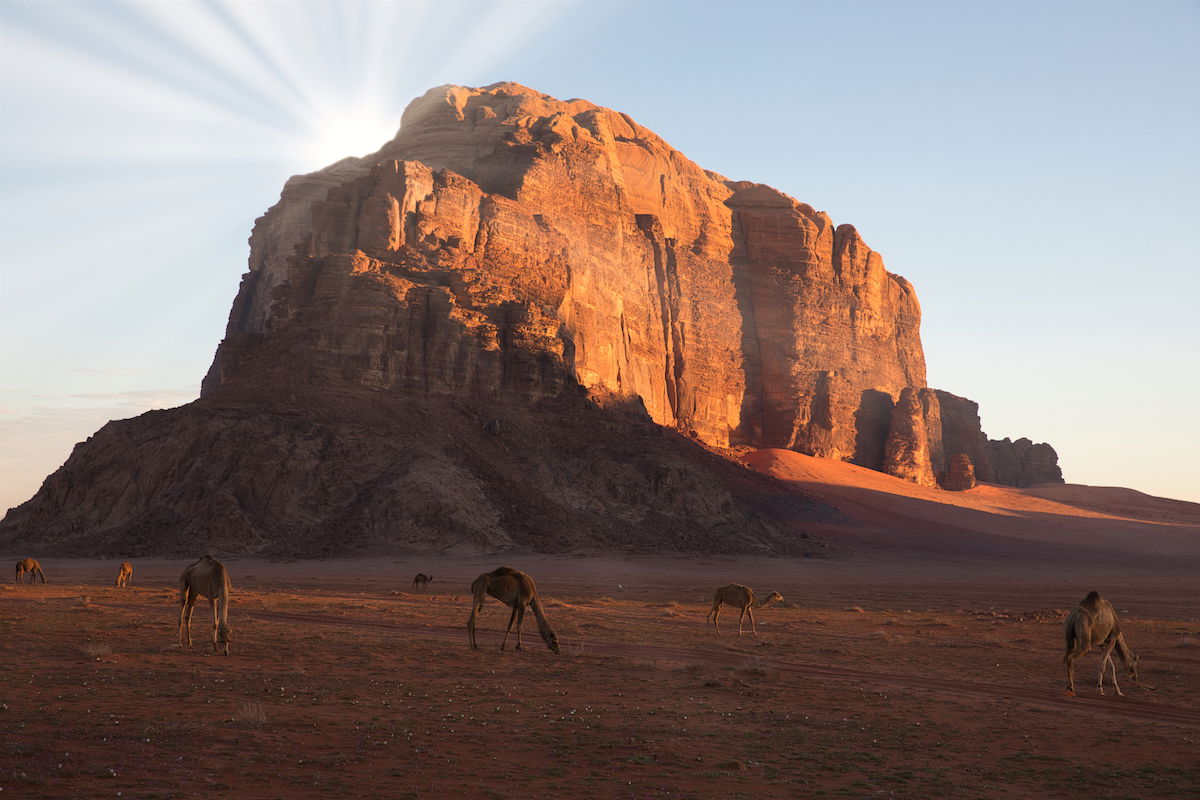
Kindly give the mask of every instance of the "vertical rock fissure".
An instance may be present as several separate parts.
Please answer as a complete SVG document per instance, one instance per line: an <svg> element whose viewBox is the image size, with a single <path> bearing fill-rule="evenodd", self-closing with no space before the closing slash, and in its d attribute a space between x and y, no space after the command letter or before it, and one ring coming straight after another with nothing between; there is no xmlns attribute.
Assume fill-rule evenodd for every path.
<svg viewBox="0 0 1200 800"><path fill-rule="evenodd" d="M762 364L762 347L753 295L753 281L750 271L746 247L746 235L740 215L733 209L731 223L732 247L729 258L736 304L741 317L741 343L744 390L738 428L742 442L761 442L765 434L765 414L766 390Z"/></svg>
<svg viewBox="0 0 1200 800"><path fill-rule="evenodd" d="M650 246L658 298L663 341L663 378L668 401L676 426L684 426L686 422L683 417L688 416L681 407L681 386L683 379L683 352L678 320L679 290L677 263L672 243L664 238L657 216L639 213L636 217L637 224Z"/></svg>

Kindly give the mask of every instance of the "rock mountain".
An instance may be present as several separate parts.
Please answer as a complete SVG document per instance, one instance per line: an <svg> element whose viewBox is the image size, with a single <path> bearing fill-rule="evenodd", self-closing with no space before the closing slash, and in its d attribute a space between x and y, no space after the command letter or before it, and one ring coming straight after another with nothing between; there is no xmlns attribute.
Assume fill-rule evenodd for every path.
<svg viewBox="0 0 1200 800"><path fill-rule="evenodd" d="M109 424L77 449L35 496L0 522L0 542L41 542L64 553L194 553L201 545L229 551L303 555L412 549L476 552L517 547L553 552L581 548L805 553L820 547L807 533L840 517L818 499L781 493L770 479L749 473L727 456L743 448L784 448L880 470L924 485L968 489L975 479L1021 486L1062 479L1052 447L1023 440L989 441L981 430L976 403L926 386L918 301L911 283L890 272L854 229L766 185L731 180L701 168L624 114L581 100L559 101L514 83L479 88L439 86L410 104L396 137L374 154L289 179L278 202L253 226L250 262L198 402Z"/></svg>

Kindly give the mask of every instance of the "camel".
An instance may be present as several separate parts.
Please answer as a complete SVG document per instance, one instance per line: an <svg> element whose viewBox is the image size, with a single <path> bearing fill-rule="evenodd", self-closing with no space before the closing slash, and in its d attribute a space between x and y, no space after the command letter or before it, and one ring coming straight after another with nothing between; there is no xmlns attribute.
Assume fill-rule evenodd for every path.
<svg viewBox="0 0 1200 800"><path fill-rule="evenodd" d="M231 584L226 567L210 555L206 554L184 570L180 578L179 585L181 609L179 635L181 648L186 643L187 648L192 646L190 623L195 604L201 596L209 598L213 613L213 648L218 654L229 655L230 628L228 622L228 610Z"/></svg>
<svg viewBox="0 0 1200 800"><path fill-rule="evenodd" d="M133 572L132 564L127 560L122 563L119 569L118 575L116 581L117 588L126 587L131 579Z"/></svg>
<svg viewBox="0 0 1200 800"><path fill-rule="evenodd" d="M532 609L536 617L540 634L548 647L556 654L560 652L557 636L546 619L534 581L529 575L509 567L503 566L481 575L472 583L472 609L467 624L471 649L479 649L476 640L476 618L489 594L513 609L500 650L504 650L515 621L517 632L516 650L522 650L521 629L526 605Z"/></svg>
<svg viewBox="0 0 1200 800"><path fill-rule="evenodd" d="M742 626L744 618L749 615L752 626L753 637L758 637L752 606L757 605L761 608L765 608L784 599L782 595L777 592L772 592L765 601L756 604L753 590L749 587L739 584L729 584L716 590L713 600L713 606L705 620L711 619L718 634L720 634L718 620L720 609L724 603L741 609L738 634L742 635Z"/></svg>
<svg viewBox="0 0 1200 800"><path fill-rule="evenodd" d="M28 582L33 585L36 577L40 577L42 583L46 583L46 578L38 561L32 558L27 557L17 562L15 566L15 583L23 583L23 574L28 573L29 577Z"/></svg>
<svg viewBox="0 0 1200 800"><path fill-rule="evenodd" d="M427 588L428 584L432 581L432 576L422 573L418 573L413 579L412 585L414 589L419 588Z"/></svg>
<svg viewBox="0 0 1200 800"><path fill-rule="evenodd" d="M1066 692L1067 696L1076 696L1073 673L1075 661L1088 653L1093 646L1101 646L1102 652L1097 688L1100 695L1104 694L1103 685L1106 665L1111 668L1112 684L1118 696L1123 696L1116 679L1116 671L1112 656L1114 649L1120 658L1126 671L1134 683L1140 686L1138 676L1138 659L1125 643L1115 611L1111 603L1092 591L1068 615L1064 623L1066 652L1064 662L1066 666L1068 683Z"/></svg>

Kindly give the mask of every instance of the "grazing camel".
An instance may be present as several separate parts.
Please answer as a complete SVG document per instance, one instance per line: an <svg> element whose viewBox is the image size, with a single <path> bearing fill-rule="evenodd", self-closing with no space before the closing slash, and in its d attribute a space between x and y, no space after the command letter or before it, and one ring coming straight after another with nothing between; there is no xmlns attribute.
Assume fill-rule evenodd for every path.
<svg viewBox="0 0 1200 800"><path fill-rule="evenodd" d="M46 578L38 561L32 558L24 558L16 563L15 568L15 583L23 583L23 575L27 572L29 575L28 583L33 584L36 577L40 577L42 583L46 583Z"/></svg>
<svg viewBox="0 0 1200 800"><path fill-rule="evenodd" d="M540 634L549 648L556 653L560 652L557 637L545 616L534 581L529 575L509 567L503 566L481 575L472 583L472 609L467 624L471 649L478 649L476 638L476 618L489 594L513 609L500 649L504 650L515 621L517 632L516 650L521 650L521 629L526 605L532 609L536 617Z"/></svg>
<svg viewBox="0 0 1200 800"><path fill-rule="evenodd" d="M713 606L705 620L711 619L718 634L720 634L718 619L721 607L725 604L740 608L739 625L738 634L742 636L742 626L744 618L749 615L751 621L753 636L758 637L752 606L757 605L762 609L784 599L782 595L777 592L772 592L765 601L756 604L753 590L749 587L739 584L729 584L716 590L713 600Z"/></svg>
<svg viewBox="0 0 1200 800"><path fill-rule="evenodd" d="M422 573L418 573L413 579L412 584L413 588L427 588L428 584L432 581L432 576Z"/></svg>
<svg viewBox="0 0 1200 800"><path fill-rule="evenodd" d="M231 584L226 567L210 555L206 554L184 570L180 578L179 585L181 609L179 634L181 647L185 646L192 647L190 624L195 603L201 596L209 598L213 613L213 648L218 654L229 655L230 630L228 622L228 610Z"/></svg>
<svg viewBox="0 0 1200 800"><path fill-rule="evenodd" d="M116 581L117 588L126 587L131 579L133 572L132 564L127 560L125 560L120 567Z"/></svg>
<svg viewBox="0 0 1200 800"><path fill-rule="evenodd" d="M1097 688L1100 695L1104 694L1103 684L1106 665L1111 668L1112 683L1117 695L1123 696L1116 679L1116 671L1112 656L1114 649L1120 658L1126 671L1135 684L1139 686L1138 673L1138 659L1125 643L1115 611L1111 603L1092 591L1068 615L1064 623L1064 630L1066 650L1064 661L1066 666L1068 683L1066 692L1067 696L1076 696L1073 674L1075 661L1088 653L1093 646L1101 646L1102 652Z"/></svg>

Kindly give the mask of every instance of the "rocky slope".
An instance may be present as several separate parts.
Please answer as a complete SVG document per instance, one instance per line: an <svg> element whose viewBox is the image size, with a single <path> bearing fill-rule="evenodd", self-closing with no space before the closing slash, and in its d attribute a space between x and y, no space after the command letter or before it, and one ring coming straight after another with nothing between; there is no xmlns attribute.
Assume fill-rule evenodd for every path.
<svg viewBox="0 0 1200 800"><path fill-rule="evenodd" d="M410 104L397 136L377 153L288 180L278 203L253 227L250 264L197 404L111 425L84 444L40 492L0 523L0 545L36 525L50 541L110 531L114 541L144 529L148 548L166 531L255 550L284 551L303 540L317 547L438 547L567 549L576 545L780 551L808 547L795 539L796 509L767 514L747 503L743 478L703 448L776 447L859 464L931 486L944 479L950 459L965 454L978 478L1022 485L1056 478L1057 458L1049 446L986 440L973 403L926 387L916 294L904 278L890 273L855 230L765 185L731 181L699 167L627 116L582 100L559 101L514 83L481 88L439 87ZM504 431L503 416L516 414L537 434L500 469L469 420ZM546 529L551 518L579 530L556 538ZM589 440L581 461L563 454ZM369 427L344 409L382 421ZM807 503L805 514L821 518L820 503Z"/></svg>

